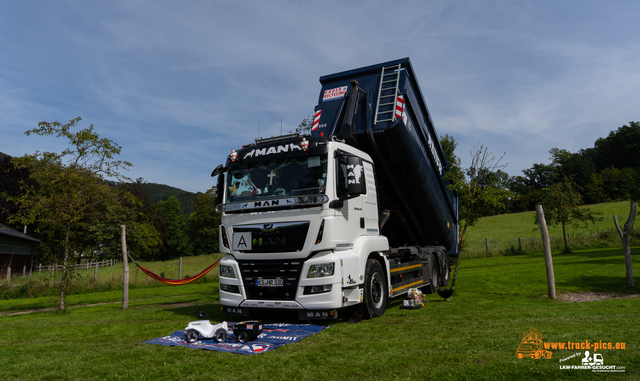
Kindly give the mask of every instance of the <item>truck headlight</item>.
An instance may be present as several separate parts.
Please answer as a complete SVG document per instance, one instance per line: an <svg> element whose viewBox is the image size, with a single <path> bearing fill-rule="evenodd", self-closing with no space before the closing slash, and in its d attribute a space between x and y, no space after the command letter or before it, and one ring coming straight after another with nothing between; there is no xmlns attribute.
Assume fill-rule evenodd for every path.
<svg viewBox="0 0 640 381"><path fill-rule="evenodd" d="M224 265L220 265L219 268L219 273L220 277L232 278L236 278L236 276L232 266Z"/></svg>
<svg viewBox="0 0 640 381"><path fill-rule="evenodd" d="M333 262L327 263L315 264L311 265L307 274L307 278L319 278L326 277L334 275L335 264Z"/></svg>

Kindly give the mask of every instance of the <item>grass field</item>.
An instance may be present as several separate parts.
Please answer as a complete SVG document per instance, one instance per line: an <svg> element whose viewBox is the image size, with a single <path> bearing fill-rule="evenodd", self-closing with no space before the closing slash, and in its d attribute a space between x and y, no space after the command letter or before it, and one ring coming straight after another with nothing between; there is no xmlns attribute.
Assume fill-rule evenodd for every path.
<svg viewBox="0 0 640 381"><path fill-rule="evenodd" d="M129 309L121 310L122 291L95 292L68 296L68 306L100 304L67 309L66 313L40 312L12 315L6 313L52 306L48 298L0 300L0 359L0 380L56 379L223 380L324 380L331 379L362 380L379 379L452 380L640 379L640 331L637 326L640 308L639 287L626 289L624 261L620 248L554 254L557 293L607 292L636 297L575 303L546 299L546 278L543 254L535 254L462 260L453 302L439 302L437 295L428 295L426 307L416 310L401 310L399 299L379 318L349 325L344 319L325 323L331 327L300 342L261 355L247 356L181 348L142 344L146 340L167 335L194 319L193 309L204 310L215 323L226 318L218 311L218 293L216 280L176 287L166 286L131 288ZM552 359L516 358L516 351L523 335L533 329L542 334L545 342L601 342L624 343L625 349L600 349L605 365L625 366L624 374L594 373L589 370L560 370L560 365L579 365L581 356L559 362L581 350L552 350ZM633 248L636 284L640 283L638 275L640 247ZM297 321L290 316L282 315L276 321Z"/></svg>
<svg viewBox="0 0 640 381"><path fill-rule="evenodd" d="M474 257L487 256L485 239L488 239L489 247L489 255L497 255L502 254L512 247L515 249L519 248L519 237L524 251L542 251L541 240L538 225L534 223L536 212L523 212L519 213L492 216L480 219L476 225L468 229L465 239L464 255ZM570 236L569 245L578 249L612 247L617 247L621 245L613 220L613 215L617 215L618 221L622 228L629 215L630 202L622 202L606 203L595 205L590 205L585 207L599 213L602 220L584 227L567 226L567 232ZM563 247L562 227L558 226L549 226L549 233L551 237L552 249L562 251ZM636 232L632 242L633 246L640 245L640 228L636 222L634 231Z"/></svg>

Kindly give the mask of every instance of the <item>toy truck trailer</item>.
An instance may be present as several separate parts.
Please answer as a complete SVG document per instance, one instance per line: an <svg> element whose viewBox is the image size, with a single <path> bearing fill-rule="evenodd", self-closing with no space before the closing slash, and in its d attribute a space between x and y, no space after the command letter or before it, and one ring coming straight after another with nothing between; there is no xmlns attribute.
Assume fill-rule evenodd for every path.
<svg viewBox="0 0 640 381"><path fill-rule="evenodd" d="M458 254L457 196L447 188L448 182L444 177L447 166L437 135L408 58L381 64L321 77L322 87L311 136L292 135L260 140L231 152L225 164L215 169L211 176L218 176L217 210L222 213L220 229L220 249L225 255L220 262L220 300L225 312L247 316L252 310L269 309L298 311L300 319L337 318L339 310L360 305L368 318L382 315L391 298L405 294L409 288L427 287L430 292L449 283L450 264Z"/></svg>

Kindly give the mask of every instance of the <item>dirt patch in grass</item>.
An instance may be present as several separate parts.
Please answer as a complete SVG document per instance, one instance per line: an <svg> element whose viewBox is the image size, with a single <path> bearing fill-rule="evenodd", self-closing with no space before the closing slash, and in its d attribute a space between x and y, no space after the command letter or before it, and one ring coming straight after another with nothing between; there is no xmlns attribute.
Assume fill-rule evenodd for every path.
<svg viewBox="0 0 640 381"><path fill-rule="evenodd" d="M612 292L586 292L580 293L568 292L566 293L560 294L556 297L560 300L566 302L582 302L597 301L615 299L637 298L640 295L636 294L623 294Z"/></svg>

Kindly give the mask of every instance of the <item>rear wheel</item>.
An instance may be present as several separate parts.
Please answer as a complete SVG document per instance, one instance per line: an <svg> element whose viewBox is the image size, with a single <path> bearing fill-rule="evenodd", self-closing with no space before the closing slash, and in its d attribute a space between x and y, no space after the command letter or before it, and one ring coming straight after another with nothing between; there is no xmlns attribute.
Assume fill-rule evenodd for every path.
<svg viewBox="0 0 640 381"><path fill-rule="evenodd" d="M440 268L441 270L441 274L440 278L441 282L441 286L445 287L449 284L450 278L450 271L449 258L447 254L443 252L442 258L440 262L441 264Z"/></svg>
<svg viewBox="0 0 640 381"><path fill-rule="evenodd" d="M244 343L248 341L249 341L249 336L247 332L245 331L240 331L237 336L239 342Z"/></svg>
<svg viewBox="0 0 640 381"><path fill-rule="evenodd" d="M227 333L225 329L219 328L215 333L213 338L215 342L222 342L226 341L227 337Z"/></svg>
<svg viewBox="0 0 640 381"><path fill-rule="evenodd" d="M430 280L431 278L430 286L430 293L432 293L436 292L439 288L439 281L440 283L439 276L437 256L433 254L429 256Z"/></svg>
<svg viewBox="0 0 640 381"><path fill-rule="evenodd" d="M373 259L369 259L366 265L365 274L364 295L365 313L367 318L373 318L381 316L385 311L387 299L387 288L382 268L379 262Z"/></svg>

